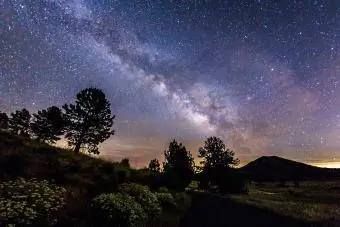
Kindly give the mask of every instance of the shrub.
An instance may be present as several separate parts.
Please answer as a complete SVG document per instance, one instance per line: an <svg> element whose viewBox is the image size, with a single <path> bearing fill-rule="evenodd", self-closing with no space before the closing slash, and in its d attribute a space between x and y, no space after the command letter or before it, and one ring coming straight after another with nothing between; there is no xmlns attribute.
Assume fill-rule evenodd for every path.
<svg viewBox="0 0 340 227"><path fill-rule="evenodd" d="M38 181L34 179L28 180L21 178L20 179L1 183L0 186L0 224L11 225L39 224L48 225L55 224L57 220L56 216L58 212L65 205L64 198L65 189L48 183L47 181Z"/></svg>
<svg viewBox="0 0 340 227"><path fill-rule="evenodd" d="M137 226L141 224L145 221L147 217L141 205L136 202L134 198L128 195L124 195L119 193L115 194L102 194L97 197L93 199L94 216L94 220L95 220L100 227L102 225L107 226L111 225L114 226ZM98 223L98 220L104 223Z"/></svg>
<svg viewBox="0 0 340 227"><path fill-rule="evenodd" d="M160 187L158 190L158 192L163 193L169 193L169 192L168 188L164 187Z"/></svg>
<svg viewBox="0 0 340 227"><path fill-rule="evenodd" d="M161 213L161 207L159 202L155 194L150 191L149 187L146 186L133 183L124 183L119 186L119 190L122 194L129 195L135 198L136 201L141 204L143 208L150 218L153 218L157 216Z"/></svg>
<svg viewBox="0 0 340 227"><path fill-rule="evenodd" d="M156 195L158 200L161 204L162 207L165 208L172 208L176 207L176 202L174 198L171 193L167 192L156 192L155 195Z"/></svg>

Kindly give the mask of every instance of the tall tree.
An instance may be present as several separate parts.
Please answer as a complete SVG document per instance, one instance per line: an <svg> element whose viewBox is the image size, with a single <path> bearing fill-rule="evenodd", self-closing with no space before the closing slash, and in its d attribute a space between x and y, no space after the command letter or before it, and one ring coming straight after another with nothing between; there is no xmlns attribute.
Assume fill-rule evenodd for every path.
<svg viewBox="0 0 340 227"><path fill-rule="evenodd" d="M22 110L18 110L13 113L11 113L11 117L9 120L9 129L15 134L27 137L29 136L30 122L31 116L28 110L26 109L20 109Z"/></svg>
<svg viewBox="0 0 340 227"><path fill-rule="evenodd" d="M168 187L177 190L184 190L190 183L194 174L194 160L192 156L188 150L180 143L175 140L170 142L169 147L164 153L165 157L165 161L163 165L164 169L164 173L168 183Z"/></svg>
<svg viewBox="0 0 340 227"><path fill-rule="evenodd" d="M130 168L130 162L129 158L123 158L120 163L121 165L125 167Z"/></svg>
<svg viewBox="0 0 340 227"><path fill-rule="evenodd" d="M105 95L100 89L94 88L88 88L81 91L77 94L75 104L66 105L62 106L65 112L66 126L66 132L65 136L68 140L69 145L74 147L74 152L79 152L82 147L90 153L99 154L98 148L98 144L104 141L114 134L114 130L111 130L115 116L111 116L110 104Z"/></svg>
<svg viewBox="0 0 340 227"><path fill-rule="evenodd" d="M149 170L155 172L160 172L160 164L158 160L159 159L154 158L156 159L152 159L149 164L148 167Z"/></svg>
<svg viewBox="0 0 340 227"><path fill-rule="evenodd" d="M38 111L37 113L33 114L33 118L32 122L30 126L32 132L37 139L43 142L48 142L53 143L60 139L58 136L62 136L65 125L62 110L55 106L53 106L46 109Z"/></svg>
<svg viewBox="0 0 340 227"><path fill-rule="evenodd" d="M2 112L0 112L0 129L7 129L9 124L9 119L6 113Z"/></svg>
<svg viewBox="0 0 340 227"><path fill-rule="evenodd" d="M229 168L237 166L239 162L239 160L234 157L234 152L226 147L224 143L220 138L214 137L209 137L204 143L204 147L200 147L199 150L199 158L203 158L203 159L200 164L203 164L205 169L207 169L219 166L227 167Z"/></svg>
<svg viewBox="0 0 340 227"><path fill-rule="evenodd" d="M234 173L232 170L232 168L238 165L239 161L238 159L234 157L234 152L226 147L224 143L220 138L214 137L209 137L205 142L203 147L199 148L199 158L202 158L201 164L203 164L203 172L202 176L203 176L202 180L206 183L205 181L209 181L211 184L216 185L222 190L226 190L226 187L230 187L228 180L232 179L235 180Z"/></svg>

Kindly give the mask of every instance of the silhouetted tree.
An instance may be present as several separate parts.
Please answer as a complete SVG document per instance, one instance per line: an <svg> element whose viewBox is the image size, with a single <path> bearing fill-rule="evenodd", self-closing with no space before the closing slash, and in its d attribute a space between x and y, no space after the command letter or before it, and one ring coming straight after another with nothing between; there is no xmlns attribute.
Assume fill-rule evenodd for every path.
<svg viewBox="0 0 340 227"><path fill-rule="evenodd" d="M229 190L234 190L233 187L242 187L242 181L236 177L236 172L232 168L239 164L239 160L234 157L234 152L226 147L224 143L220 138L214 137L209 137L205 142L203 147L199 148L199 157L203 159L200 164L203 164L203 171L201 180L203 185L207 185L209 181L213 185L217 185L222 192Z"/></svg>
<svg viewBox="0 0 340 227"><path fill-rule="evenodd" d="M125 167L130 168L130 163L129 158L125 158L121 160L120 164Z"/></svg>
<svg viewBox="0 0 340 227"><path fill-rule="evenodd" d="M204 143L204 147L200 147L199 150L199 157L204 159L200 163L204 165L203 169L208 169L220 166L228 167L229 168L237 166L239 162L239 160L234 157L234 152L226 147L224 143L220 138L214 137L209 137Z"/></svg>
<svg viewBox="0 0 340 227"><path fill-rule="evenodd" d="M66 105L62 106L65 111L66 127L66 132L65 136L68 140L69 145L74 146L74 151L78 153L82 147L90 153L99 154L98 144L104 141L114 134L114 130L111 129L115 115L111 116L110 104L105 95L100 89L94 88L88 88L81 91L77 94L75 104Z"/></svg>
<svg viewBox="0 0 340 227"><path fill-rule="evenodd" d="M57 137L60 136L64 133L63 132L65 125L65 123L62 111L57 107L53 106L46 109L38 111L37 113L33 114L33 118L32 122L30 126L33 134L39 141L53 143L61 138Z"/></svg>
<svg viewBox="0 0 340 227"><path fill-rule="evenodd" d="M188 150L180 143L175 140L169 143L169 148L164 153L165 157L165 161L163 165L165 177L166 177L166 182L168 183L168 187L175 190L184 190L190 183L194 174L194 160L192 156Z"/></svg>
<svg viewBox="0 0 340 227"><path fill-rule="evenodd" d="M9 125L9 119L6 113L2 112L0 112L0 129L7 129Z"/></svg>
<svg viewBox="0 0 340 227"><path fill-rule="evenodd" d="M13 113L11 113L11 117L9 120L9 129L14 133L22 136L29 137L30 122L31 116L28 110L26 109L20 109L22 110L18 110Z"/></svg>
<svg viewBox="0 0 340 227"><path fill-rule="evenodd" d="M149 164L148 167L149 170L155 172L160 172L160 164L158 160L159 159L154 158L156 159L152 159Z"/></svg>

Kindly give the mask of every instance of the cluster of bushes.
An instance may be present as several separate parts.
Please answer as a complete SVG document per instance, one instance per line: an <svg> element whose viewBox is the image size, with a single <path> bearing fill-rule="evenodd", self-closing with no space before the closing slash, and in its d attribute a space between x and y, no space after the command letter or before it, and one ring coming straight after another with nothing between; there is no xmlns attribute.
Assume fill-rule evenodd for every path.
<svg viewBox="0 0 340 227"><path fill-rule="evenodd" d="M21 178L14 180L0 183L0 226L19 225L27 225L29 224L45 226L56 224L58 215L64 206L65 204L65 189L49 183L46 181L38 181L34 179L28 180Z"/></svg>
<svg viewBox="0 0 340 227"><path fill-rule="evenodd" d="M93 214L95 220L101 220L103 225L130 226L136 226L147 223L158 218L164 210L171 209L175 209L180 210L187 207L190 202L190 199L188 195L184 193L177 193L171 194L168 190L164 188L157 192L152 192L149 187L133 183L125 183L120 186L118 192L114 193L102 194L93 199Z"/></svg>
<svg viewBox="0 0 340 227"><path fill-rule="evenodd" d="M190 203L190 197L184 193L170 193L167 189L163 188L156 192L152 192L149 187L133 183L124 183L119 186L119 190L114 193L104 193L93 198L88 213L91 217L86 221L99 226L139 226L143 224L150 223L161 215L161 213L170 209L180 212L187 208ZM0 226L21 225L50 226L58 224L59 220L65 219L65 212L63 212L67 204L66 193L65 189L45 181L38 181L34 179L26 180L22 178L0 183Z"/></svg>

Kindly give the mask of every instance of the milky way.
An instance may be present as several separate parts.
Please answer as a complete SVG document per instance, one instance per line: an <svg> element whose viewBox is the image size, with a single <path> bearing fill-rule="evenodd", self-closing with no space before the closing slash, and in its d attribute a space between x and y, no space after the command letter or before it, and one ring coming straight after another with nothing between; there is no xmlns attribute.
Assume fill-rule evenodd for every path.
<svg viewBox="0 0 340 227"><path fill-rule="evenodd" d="M183 141L195 153L206 136L218 135L234 150L241 161L246 162L260 155L279 155L304 161L322 161L340 158L340 1L302 0L273 1L269 0L237 1L207 0L203 1L149 0L138 1L108 0L0 0L1 7L0 28L0 110L8 112L25 107L32 112L53 105L61 105L71 101L79 90L91 86L102 88L110 99L113 113L117 116L115 124L116 135L100 147L103 157L118 159L126 156L131 157L133 163L140 166L144 164L151 158L161 156L171 137Z"/></svg>

